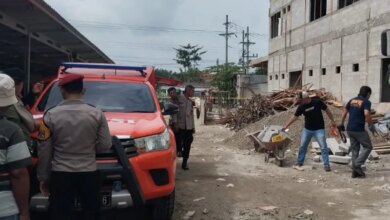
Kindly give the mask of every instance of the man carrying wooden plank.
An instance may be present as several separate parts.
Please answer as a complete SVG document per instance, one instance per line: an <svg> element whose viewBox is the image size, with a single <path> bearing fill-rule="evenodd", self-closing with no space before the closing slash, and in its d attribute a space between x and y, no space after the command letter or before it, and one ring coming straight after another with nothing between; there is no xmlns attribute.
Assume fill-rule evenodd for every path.
<svg viewBox="0 0 390 220"><path fill-rule="evenodd" d="M351 143L352 157L352 178L365 178L365 174L361 168L369 156L372 150L372 144L369 136L365 128L365 123L369 124L369 130L374 133L375 132L375 127L373 124L370 113L371 109L371 102L369 101L372 91L370 87L366 86L361 86L358 96L350 100L347 104L342 115L341 125L339 125L344 127L344 121L349 113L349 118L347 128L346 130L350 139ZM360 149L360 145L362 145L362 149Z"/></svg>

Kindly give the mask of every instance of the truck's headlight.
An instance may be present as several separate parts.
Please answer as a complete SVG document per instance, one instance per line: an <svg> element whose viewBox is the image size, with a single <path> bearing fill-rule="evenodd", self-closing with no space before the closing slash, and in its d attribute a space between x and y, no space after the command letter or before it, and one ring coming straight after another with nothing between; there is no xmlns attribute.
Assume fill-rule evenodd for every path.
<svg viewBox="0 0 390 220"><path fill-rule="evenodd" d="M170 144L169 141L169 133L167 128L163 133L156 135L149 136L135 139L135 143L137 148L139 152L148 152L153 151L164 150L168 149Z"/></svg>

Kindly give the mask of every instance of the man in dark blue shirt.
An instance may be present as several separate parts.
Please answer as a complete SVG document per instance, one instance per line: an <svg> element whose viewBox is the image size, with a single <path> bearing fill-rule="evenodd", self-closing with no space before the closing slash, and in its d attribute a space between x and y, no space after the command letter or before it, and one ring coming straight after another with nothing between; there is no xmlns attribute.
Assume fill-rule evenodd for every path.
<svg viewBox="0 0 390 220"><path fill-rule="evenodd" d="M349 113L348 125L346 130L351 141L352 159L352 178L364 178L365 174L361 167L365 162L370 154L372 149L372 144L369 136L365 129L365 123L369 124L369 129L371 132L375 132L375 128L372 122L370 114L371 108L371 103L369 100L372 92L370 87L366 86L362 86L360 89L359 95L348 102L344 110L342 117L342 126L344 126L344 121ZM362 145L362 149L360 152L360 145Z"/></svg>
<svg viewBox="0 0 390 220"><path fill-rule="evenodd" d="M329 163L329 155L328 148L326 142L325 126L322 111L326 112L332 123L332 126L336 126L331 111L327 108L326 104L319 99L311 99L306 91L304 91L299 93L297 98L300 103L294 115L286 124L282 130L286 130L291 124L297 120L299 116L304 115L305 117L305 126L302 132L301 138L301 142L296 166L300 167L303 165L308 146L313 136L315 137L320 146L325 171L331 171Z"/></svg>

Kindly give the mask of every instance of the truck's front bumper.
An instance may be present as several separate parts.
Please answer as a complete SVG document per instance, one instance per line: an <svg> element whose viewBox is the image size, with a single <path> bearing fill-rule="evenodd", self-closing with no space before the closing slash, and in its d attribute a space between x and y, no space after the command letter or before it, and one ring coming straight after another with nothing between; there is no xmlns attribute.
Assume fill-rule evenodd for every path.
<svg viewBox="0 0 390 220"><path fill-rule="evenodd" d="M127 190L122 190L118 192L114 191L111 192L111 199L109 204L102 204L102 209L119 209L131 207L133 206L133 202L132 198L130 194ZM38 193L31 198L30 203L30 207L32 211L47 211L49 207L49 198L40 193Z"/></svg>

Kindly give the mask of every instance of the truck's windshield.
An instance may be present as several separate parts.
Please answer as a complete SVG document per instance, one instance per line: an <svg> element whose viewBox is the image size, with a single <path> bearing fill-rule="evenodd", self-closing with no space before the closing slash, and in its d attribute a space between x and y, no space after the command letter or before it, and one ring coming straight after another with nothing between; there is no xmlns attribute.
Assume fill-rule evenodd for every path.
<svg viewBox="0 0 390 220"><path fill-rule="evenodd" d="M95 106L103 111L108 112L155 112L156 110L155 104L150 90L146 85L142 84L114 82L101 82L85 81L84 85L86 92L82 99L87 103ZM38 110L42 112L58 104L63 100L56 82L44 96L38 105Z"/></svg>

